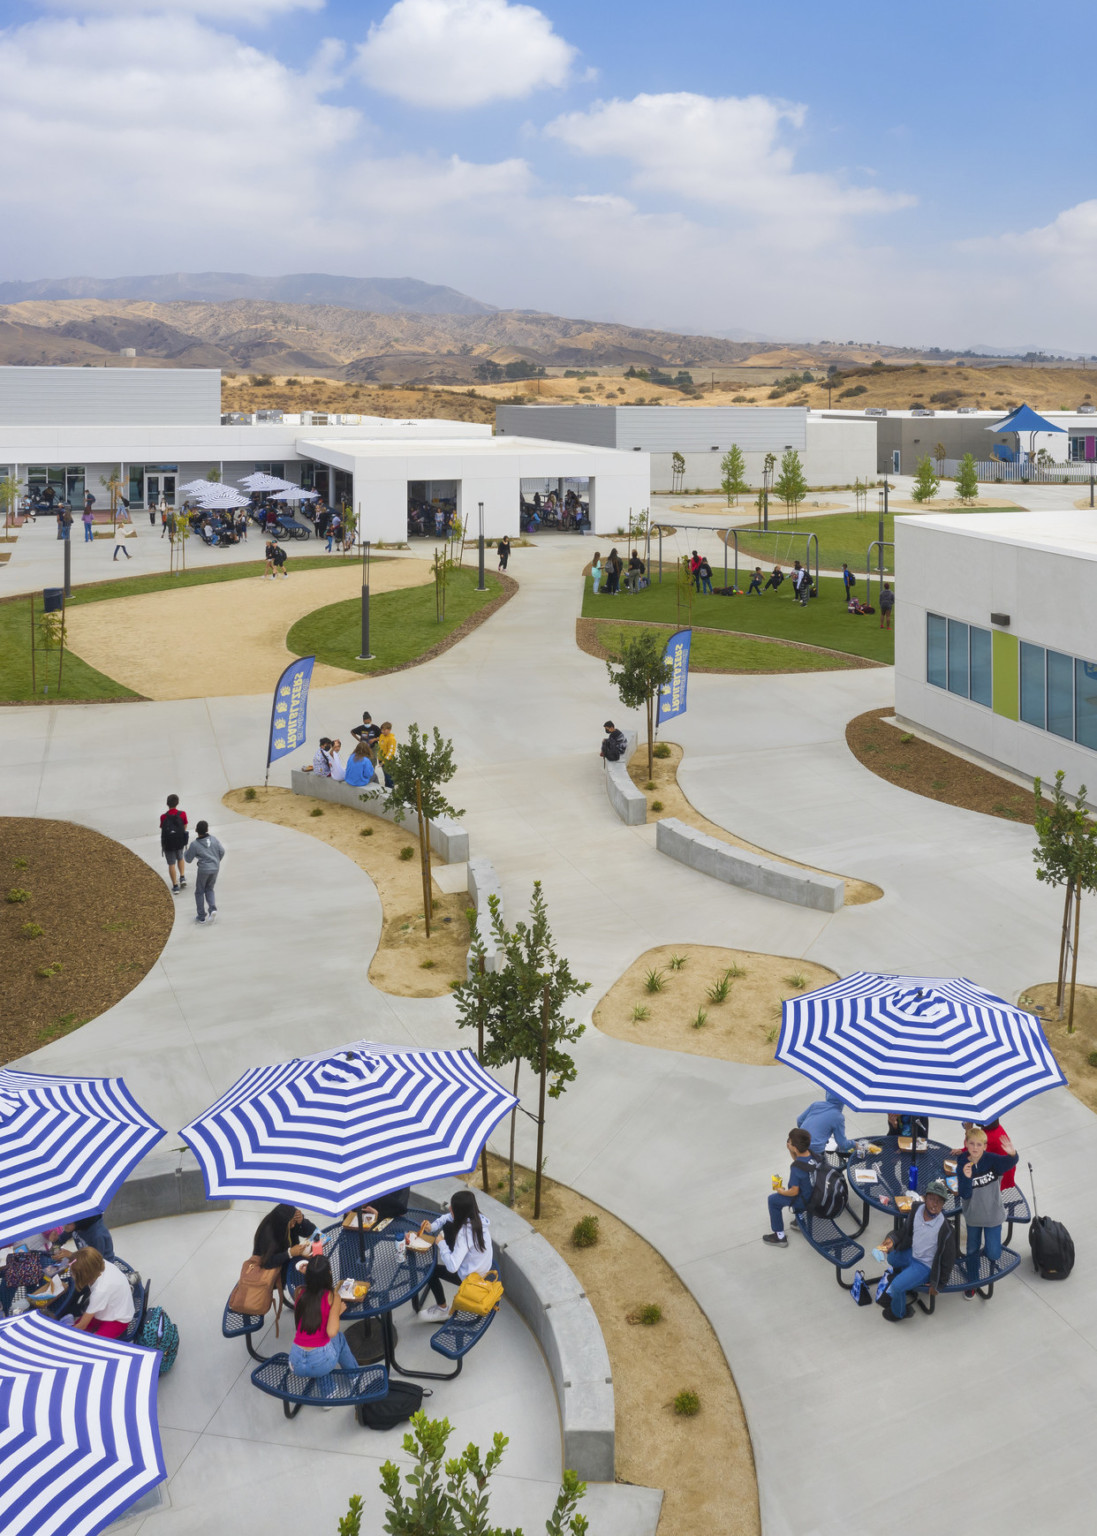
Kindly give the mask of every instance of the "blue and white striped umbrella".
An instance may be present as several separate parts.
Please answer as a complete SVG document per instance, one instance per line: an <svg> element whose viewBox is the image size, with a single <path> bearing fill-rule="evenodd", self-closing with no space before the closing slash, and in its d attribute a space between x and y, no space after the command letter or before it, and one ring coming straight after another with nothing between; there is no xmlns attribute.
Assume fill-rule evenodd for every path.
<svg viewBox="0 0 1097 1536"><path fill-rule="evenodd" d="M155 1410L160 1353L62 1326L35 1312L0 1321L0 1530L7 1536L94 1536L166 1477Z"/></svg>
<svg viewBox="0 0 1097 1536"><path fill-rule="evenodd" d="M853 1110L916 1113L987 1123L1032 1096L1066 1083L1036 1018L968 980L881 975L857 972L835 983L783 1003L781 1034L775 1056L841 1097Z"/></svg>
<svg viewBox="0 0 1097 1536"><path fill-rule="evenodd" d="M499 1086L469 1051L406 1051L359 1041L341 1049L250 1071L205 1112L180 1131L202 1167L209 1198L287 1201L333 1217L413 1182L471 1172L492 1129L518 1101Z"/></svg>
<svg viewBox="0 0 1097 1536"><path fill-rule="evenodd" d="M140 1108L120 1078L69 1077L0 1069L0 1242L103 1211L129 1172L164 1135L163 1129Z"/></svg>

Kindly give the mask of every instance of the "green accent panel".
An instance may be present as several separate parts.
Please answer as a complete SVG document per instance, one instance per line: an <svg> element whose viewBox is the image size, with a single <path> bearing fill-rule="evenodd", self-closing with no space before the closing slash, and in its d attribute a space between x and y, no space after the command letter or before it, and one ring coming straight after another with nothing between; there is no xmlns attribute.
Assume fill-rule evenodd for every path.
<svg viewBox="0 0 1097 1536"><path fill-rule="evenodd" d="M1019 642L1017 636L1004 631L994 630L992 644L993 684L993 712L1015 721L1019 720Z"/></svg>

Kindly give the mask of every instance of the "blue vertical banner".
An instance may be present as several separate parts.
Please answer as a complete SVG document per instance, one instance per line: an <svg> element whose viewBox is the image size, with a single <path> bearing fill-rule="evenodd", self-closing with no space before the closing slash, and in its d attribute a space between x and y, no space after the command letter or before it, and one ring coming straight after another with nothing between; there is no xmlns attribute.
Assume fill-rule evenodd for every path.
<svg viewBox="0 0 1097 1536"><path fill-rule="evenodd" d="M315 662L315 655L293 661L283 672L274 691L268 747L267 769L276 760L295 750L306 742L308 693Z"/></svg>
<svg viewBox="0 0 1097 1536"><path fill-rule="evenodd" d="M669 638L663 655L671 668L667 681L660 690L657 725L686 713L689 662L692 632L690 628L678 631Z"/></svg>

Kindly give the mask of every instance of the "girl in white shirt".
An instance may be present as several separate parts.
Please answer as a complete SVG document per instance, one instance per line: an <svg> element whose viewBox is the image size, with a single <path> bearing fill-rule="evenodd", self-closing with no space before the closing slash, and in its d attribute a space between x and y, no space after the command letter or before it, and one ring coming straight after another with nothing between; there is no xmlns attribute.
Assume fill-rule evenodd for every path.
<svg viewBox="0 0 1097 1536"><path fill-rule="evenodd" d="M441 1281L446 1280L457 1285L471 1273L486 1274L492 1267L492 1244L488 1229L491 1222L479 1212L475 1197L469 1189L455 1192L451 1200L449 1213L444 1213L432 1222L423 1221L419 1234L436 1245L438 1263L429 1283L435 1304L422 1312L423 1317L432 1321L438 1321L450 1316ZM419 1311L420 1297L413 1300L413 1310Z"/></svg>
<svg viewBox="0 0 1097 1536"><path fill-rule="evenodd" d="M110 1338L122 1337L134 1317L135 1309L132 1290L127 1279L115 1265L106 1263L97 1249L86 1247L77 1251L70 1267L70 1273L77 1289L90 1288L86 1309L76 1322L76 1328Z"/></svg>

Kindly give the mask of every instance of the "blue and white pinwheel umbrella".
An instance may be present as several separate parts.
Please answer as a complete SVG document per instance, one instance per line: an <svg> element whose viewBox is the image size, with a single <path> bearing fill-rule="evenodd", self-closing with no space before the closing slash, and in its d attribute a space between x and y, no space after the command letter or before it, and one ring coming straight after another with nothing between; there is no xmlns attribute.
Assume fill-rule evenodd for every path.
<svg viewBox="0 0 1097 1536"><path fill-rule="evenodd" d="M140 1107L120 1078L68 1077L0 1069L0 1242L103 1211L126 1176L165 1133Z"/></svg>
<svg viewBox="0 0 1097 1536"><path fill-rule="evenodd" d="M336 1050L250 1071L180 1134L198 1157L209 1197L289 1202L333 1217L414 1182L471 1172L491 1129L518 1103L514 1096L499 1086L468 1050L405 1051L360 1041Z"/></svg>
<svg viewBox="0 0 1097 1536"><path fill-rule="evenodd" d="M0 1528L6 1536L94 1536L166 1477L155 1410L160 1353L62 1326L35 1312L0 1321Z"/></svg>
<svg viewBox="0 0 1097 1536"><path fill-rule="evenodd" d="M853 1111L889 1111L989 1122L1032 1096L1066 1083L1036 1018L966 979L921 978L857 972L835 983L783 1003L781 1032L775 1056L841 1097Z"/></svg>

